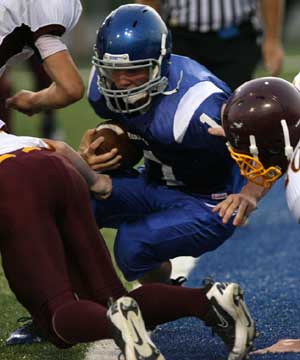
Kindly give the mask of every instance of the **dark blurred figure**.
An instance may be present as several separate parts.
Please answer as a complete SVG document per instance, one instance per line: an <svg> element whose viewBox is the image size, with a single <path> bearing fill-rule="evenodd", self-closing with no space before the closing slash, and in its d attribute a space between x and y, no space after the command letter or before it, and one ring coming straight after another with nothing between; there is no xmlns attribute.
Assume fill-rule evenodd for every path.
<svg viewBox="0 0 300 360"><path fill-rule="evenodd" d="M12 110L5 106L5 99L11 97L13 92L13 86L9 75L9 71L6 70L4 74L0 79L0 117L6 124L9 132L14 132L12 114ZM28 64L31 73L34 79L34 87L36 91L38 91L49 87L52 81L51 80L45 71L38 57L35 55L28 59ZM47 109L42 112L42 116L40 130L40 137L53 139L57 137L57 123L55 115L55 111L52 109Z"/></svg>
<svg viewBox="0 0 300 360"><path fill-rule="evenodd" d="M136 2L149 5L161 12L172 32L174 53L190 57L196 60L205 66L234 89L246 81L252 78L259 62L262 58L267 70L274 76L278 75L282 66L284 53L282 47L281 37L284 8L284 0L234 0L217 2L212 0L186 0L182 2L171 0L136 0Z"/></svg>
<svg viewBox="0 0 300 360"><path fill-rule="evenodd" d="M11 120L11 109L7 108L5 105L5 100L11 96L12 94L12 85L9 77L8 70L6 70L0 79L0 119L2 119L6 124L6 128L8 132L11 132L11 125L12 127Z"/></svg>
<svg viewBox="0 0 300 360"><path fill-rule="evenodd" d="M35 86L36 92L43 89L49 87L52 81L45 71L40 61L36 56L32 56L32 57L28 59L31 70L34 77ZM40 136L46 138L51 138L49 139L56 138L57 123L55 116L55 111L52 109L48 109L43 111L42 116L42 120L40 128Z"/></svg>

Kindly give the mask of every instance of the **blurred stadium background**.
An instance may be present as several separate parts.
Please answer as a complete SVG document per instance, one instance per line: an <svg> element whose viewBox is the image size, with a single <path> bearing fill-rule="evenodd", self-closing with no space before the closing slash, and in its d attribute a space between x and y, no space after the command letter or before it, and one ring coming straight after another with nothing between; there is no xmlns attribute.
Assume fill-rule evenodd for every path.
<svg viewBox="0 0 300 360"><path fill-rule="evenodd" d="M93 47L96 37L96 32L102 22L107 14L116 7L127 2L120 0L84 0L83 5L84 11L79 23L67 38L65 39L87 85L91 63L91 59L93 52ZM286 6L284 32L284 43L286 54L283 71L281 76L288 80L292 80L294 75L300 71L300 0L286 0ZM77 147L82 134L87 128L95 126L99 121L93 113L88 104L86 98L81 101L63 110L57 111L58 122L65 140L73 146ZM38 115L30 118L14 112L13 117L13 128L15 133L25 135L39 135L38 129L40 116ZM25 64L20 67L11 71L11 76L13 80L14 90L23 88L27 89L32 87L32 78ZM257 76L268 74L263 69L258 69Z"/></svg>
<svg viewBox="0 0 300 360"><path fill-rule="evenodd" d="M27 314L17 303L10 291L3 274L0 270L0 307L1 311L0 322L0 360L17 360L21 359L38 360L79 360L84 359L84 354L87 346L77 346L73 349L62 351L57 350L52 346L45 344L28 347L20 346L9 348L5 346L5 339L11 330L19 326L16 322L18 318ZM74 59L79 67L87 86L88 80L94 41L96 37L96 32L104 18L111 10L126 2L118 0L83 0L84 12L79 24L66 40ZM288 80L292 80L295 74L300 71L300 0L286 0L286 7L284 33L284 43L286 54L283 71L281 76ZM100 122L89 106L86 98L77 103L57 112L58 123L65 141L77 148L83 133L87 129ZM40 116L36 115L30 118L18 113L13 112L13 129L16 134L21 135L39 136ZM15 90L33 88L31 75L28 71L25 64L11 71L11 75ZM110 247L113 240L113 235L112 231L106 231L104 235ZM268 75L263 68L258 68L257 76Z"/></svg>

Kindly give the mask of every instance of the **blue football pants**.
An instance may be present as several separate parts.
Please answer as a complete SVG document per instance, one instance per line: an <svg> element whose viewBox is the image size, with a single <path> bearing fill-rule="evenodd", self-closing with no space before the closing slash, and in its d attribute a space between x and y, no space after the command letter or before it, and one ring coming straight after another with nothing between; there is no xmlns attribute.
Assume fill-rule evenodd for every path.
<svg viewBox="0 0 300 360"><path fill-rule="evenodd" d="M232 225L232 221L225 225L219 215L212 212L213 207L219 202L208 197L195 194L191 195L162 185L146 183L144 176L142 174L134 177L113 177L113 191L111 197L106 200L93 200L94 213L99 227L118 228L114 249L115 257L118 265L127 280L131 281L140 278L147 272L158 268L162 262L180 256L190 256L197 257L220 246L233 232L235 227Z"/></svg>

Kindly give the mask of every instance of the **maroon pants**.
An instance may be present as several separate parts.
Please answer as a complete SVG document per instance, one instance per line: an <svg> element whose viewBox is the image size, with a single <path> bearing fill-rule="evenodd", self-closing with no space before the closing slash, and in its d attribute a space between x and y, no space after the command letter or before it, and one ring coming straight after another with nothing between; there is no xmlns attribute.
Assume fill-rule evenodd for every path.
<svg viewBox="0 0 300 360"><path fill-rule="evenodd" d="M99 232L91 210L88 188L83 178L66 160L55 153L47 150L37 150L26 152L21 150L11 153L16 156L0 162L0 248L4 270L10 286L19 301L31 314L45 335L56 344L60 341L52 327L52 318L54 313L65 304L73 301L77 298L91 301L106 307L109 297L117 298L127 293L126 292L116 274L104 241Z"/></svg>

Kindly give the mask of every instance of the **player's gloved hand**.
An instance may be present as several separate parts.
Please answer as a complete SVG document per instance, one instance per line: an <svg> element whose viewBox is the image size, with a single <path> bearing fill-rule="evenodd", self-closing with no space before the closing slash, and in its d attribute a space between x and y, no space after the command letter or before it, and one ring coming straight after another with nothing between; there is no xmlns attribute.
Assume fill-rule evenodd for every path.
<svg viewBox="0 0 300 360"><path fill-rule="evenodd" d="M112 190L112 181L110 177L110 176L102 174L97 174L96 180L92 186L90 186L90 191L93 192L95 197L99 199L104 199L108 198L111 194Z"/></svg>
<svg viewBox="0 0 300 360"><path fill-rule="evenodd" d="M31 116L36 113L42 111L42 108L39 108L35 105L34 100L35 92L30 91L26 90L21 90L13 96L7 99L6 100L6 106L7 108L11 108L21 112L29 116Z"/></svg>
<svg viewBox="0 0 300 360"><path fill-rule="evenodd" d="M83 136L80 143L78 152L85 161L89 164L92 169L96 171L107 170L114 170L119 168L121 159L122 159L121 155L118 155L118 150L115 148L108 152L104 154L98 155L95 153L97 149L104 140L104 137L97 137L97 129L89 129Z"/></svg>

